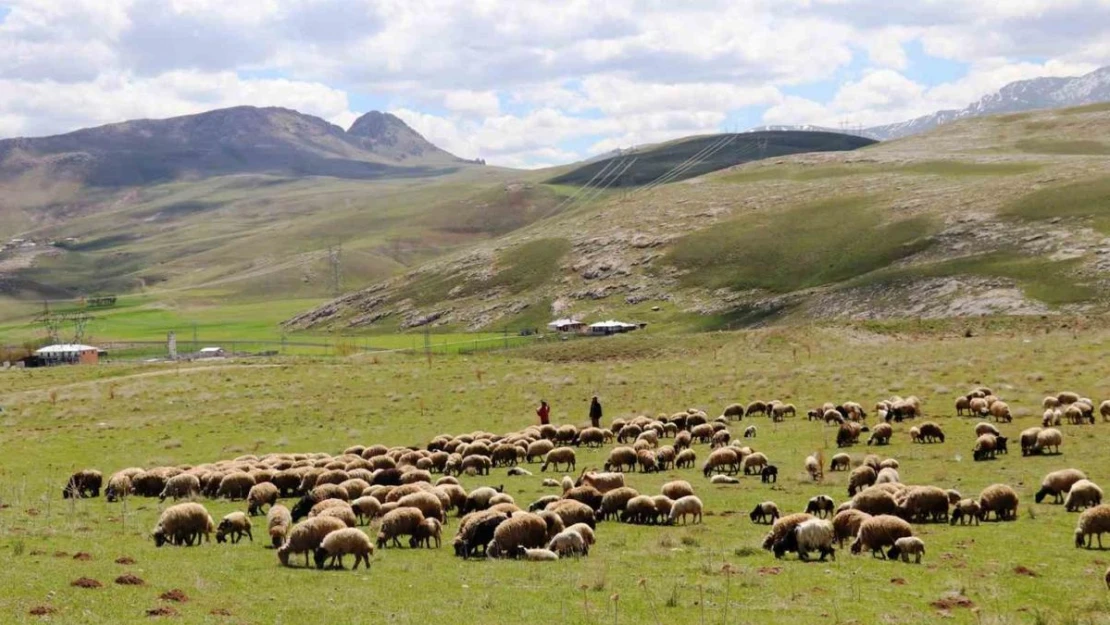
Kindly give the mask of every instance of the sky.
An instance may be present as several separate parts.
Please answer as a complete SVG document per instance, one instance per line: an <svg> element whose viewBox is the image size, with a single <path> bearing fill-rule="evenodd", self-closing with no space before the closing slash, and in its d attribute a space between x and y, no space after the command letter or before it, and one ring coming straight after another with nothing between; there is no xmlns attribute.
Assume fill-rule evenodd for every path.
<svg viewBox="0 0 1110 625"><path fill-rule="evenodd" d="M745 129L764 124L874 125L901 121L942 109L961 108L1012 81L1043 76L1077 76L1110 63L1110 0L617 0L0 0L0 137L41 136L130 119L168 117L236 105L280 106L319 116L345 128L367 110L390 110L438 145L458 155L509 167L538 167L568 162L615 149L696 134Z"/></svg>

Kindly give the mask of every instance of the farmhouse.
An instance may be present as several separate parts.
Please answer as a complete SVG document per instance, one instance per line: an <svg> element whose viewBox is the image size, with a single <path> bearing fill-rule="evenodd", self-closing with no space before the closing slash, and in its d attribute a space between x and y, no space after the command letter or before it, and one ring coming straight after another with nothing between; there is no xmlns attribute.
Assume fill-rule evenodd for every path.
<svg viewBox="0 0 1110 625"><path fill-rule="evenodd" d="M640 325L628 323L612 320L594 323L589 325L589 333L592 335L607 335L630 332L640 328Z"/></svg>
<svg viewBox="0 0 1110 625"><path fill-rule="evenodd" d="M568 318L564 318L562 319L558 319L547 324L548 328L554 331L561 332L581 332L586 326L583 322Z"/></svg>
<svg viewBox="0 0 1110 625"><path fill-rule="evenodd" d="M48 366L60 364L98 364L101 352L97 347L79 344L56 344L44 347L34 352L37 361L43 366Z"/></svg>

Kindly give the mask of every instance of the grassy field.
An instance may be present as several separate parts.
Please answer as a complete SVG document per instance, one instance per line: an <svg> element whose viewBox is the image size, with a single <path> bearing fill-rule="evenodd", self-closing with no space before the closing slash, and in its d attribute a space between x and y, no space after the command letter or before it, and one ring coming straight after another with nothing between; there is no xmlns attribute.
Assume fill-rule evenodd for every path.
<svg viewBox="0 0 1110 625"><path fill-rule="evenodd" d="M963 338L962 322L773 329L676 337L628 336L541 346L504 353L424 359L395 355L326 361L295 359L186 366L117 365L0 372L0 563L6 583L0 598L0 622L146 623L146 610L171 607L180 623L426 622L707 623L933 623L943 617L955 623L1109 623L1110 597L1102 580L1110 553L1074 549L1072 536L1076 516L1055 505L1031 503L1043 474L1075 466L1104 486L1110 484L1109 425L1066 426L1062 455L1023 458L1017 451L986 464L971 462L974 419L954 417L951 398L980 383L992 386L1013 407L1017 420L1000 428L1010 436L1039 421L1041 396L1068 388L1101 400L1110 381L1110 368L1102 356L1110 345L1110 329L1073 319L977 321L975 338ZM686 527L644 527L602 522L589 558L551 563L460 561L449 550L379 550L369 574L281 568L265 542L155 549L148 535L162 507L156 500L130 499L125 506L100 500L63 501L60 491L66 476L76 468L95 467L107 473L126 467L209 462L249 453L316 451L337 453L350 444L421 445L439 432L512 431L534 422L533 407L542 396L553 404L555 423L582 423L593 394L601 396L607 417L668 413L696 405L716 415L728 402L776 397L805 408L827 401L858 400L867 405L893 394L916 394L949 435L942 445L912 445L902 423L890 447L851 449L856 460L869 451L900 460L902 481L957 489L969 497L995 481L1013 485L1023 497L1019 521L975 527L916 525L928 548L920 567L839 553L835 562L802 564L794 555L779 562L758 547L767 528L751 524L746 514L757 501L774 500L786 511L801 510L808 498L824 492L843 502L847 475L829 472L820 484L806 480L801 461L809 453L835 454L834 429L798 418L776 425L761 417L732 425L734 434L753 422L760 430L752 444L780 467L780 480L773 488L747 477L738 486L712 486L695 470L626 476L631 486L650 494L669 478L688 479L706 504L705 523ZM521 505L550 492L535 465L535 477L465 477L466 488L503 484ZM581 450L578 467L600 465L608 451ZM215 518L244 504L204 501ZM119 586L112 581L125 573L145 580L142 586ZM100 581L103 588L85 589L69 585L82 576ZM188 602L163 601L158 596L177 588ZM49 620L29 614L36 606L57 610ZM453 518L444 533L453 535L458 522Z"/></svg>

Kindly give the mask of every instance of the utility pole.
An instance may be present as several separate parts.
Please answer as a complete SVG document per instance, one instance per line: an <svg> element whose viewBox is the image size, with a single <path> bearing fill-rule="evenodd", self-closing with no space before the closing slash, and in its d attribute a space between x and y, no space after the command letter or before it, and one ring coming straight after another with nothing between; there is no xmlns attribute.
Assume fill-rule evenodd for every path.
<svg viewBox="0 0 1110 625"><path fill-rule="evenodd" d="M340 242L333 246L329 246L328 251L328 260L331 271L331 290L333 297L338 297L341 293L341 278L342 274L341 265L341 257L342 251Z"/></svg>
<svg viewBox="0 0 1110 625"><path fill-rule="evenodd" d="M431 355L430 332L430 328L425 324L423 335L424 341L424 349L427 362L428 366L431 366Z"/></svg>

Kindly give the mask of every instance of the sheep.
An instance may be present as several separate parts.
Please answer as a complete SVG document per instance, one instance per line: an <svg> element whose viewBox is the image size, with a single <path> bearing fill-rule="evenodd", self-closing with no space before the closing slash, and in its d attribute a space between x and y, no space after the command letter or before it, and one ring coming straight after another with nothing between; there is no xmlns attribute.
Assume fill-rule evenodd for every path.
<svg viewBox="0 0 1110 625"><path fill-rule="evenodd" d="M630 447L622 446L612 448L604 465L605 472L615 471L619 472L624 470L633 471L635 470L637 459L636 451Z"/></svg>
<svg viewBox="0 0 1110 625"><path fill-rule="evenodd" d="M1056 408L1060 406L1060 401L1057 397L1051 396L1047 396L1042 400L1042 405L1043 409L1048 410Z"/></svg>
<svg viewBox="0 0 1110 625"><path fill-rule="evenodd" d="M131 475L121 471L114 474L109 478L105 491L105 497L108 502L114 502L124 498L130 494L132 486L131 483Z"/></svg>
<svg viewBox="0 0 1110 625"><path fill-rule="evenodd" d="M873 516L882 515L892 515L897 511L898 507L896 501L891 493L877 487L871 487L855 495L851 501L851 507Z"/></svg>
<svg viewBox="0 0 1110 625"><path fill-rule="evenodd" d="M348 527L355 527L358 523L355 513L348 503L342 502L343 505L337 505L326 508L309 516L328 516L340 519ZM337 501L335 500L327 500L330 501Z"/></svg>
<svg viewBox="0 0 1110 625"><path fill-rule="evenodd" d="M273 484L269 482L263 482L257 484L250 489L247 496L248 508L248 514L252 516L262 515L263 510L263 506L268 505L272 507L277 501L279 494L278 488Z"/></svg>
<svg viewBox="0 0 1110 625"><path fill-rule="evenodd" d="M973 451L973 460L977 461L981 461L995 458L998 437L992 434L982 434L977 439Z"/></svg>
<svg viewBox="0 0 1110 625"><path fill-rule="evenodd" d="M560 487L560 482L552 478L546 478L540 483L544 487Z"/></svg>
<svg viewBox="0 0 1110 625"><path fill-rule="evenodd" d="M742 420L746 408L743 405L734 403L727 406L722 413L723 416L731 420L731 419Z"/></svg>
<svg viewBox="0 0 1110 625"><path fill-rule="evenodd" d="M355 560L352 570L356 570L360 562L364 562L364 568L368 570L370 566L370 557L374 552L374 546L368 536L360 530L353 528L345 528L328 533L314 551L314 560L318 569L324 569L326 560L330 556L331 560L328 564L332 568L344 569L342 559L344 555L355 555Z"/></svg>
<svg viewBox="0 0 1110 625"><path fill-rule="evenodd" d="M219 498L224 498L232 500L246 499L250 490L255 484L254 478L248 473L241 471L237 471L225 475L220 481L216 496Z"/></svg>
<svg viewBox="0 0 1110 625"><path fill-rule="evenodd" d="M887 547L893 548L898 539L913 536L913 530L909 523L902 519L891 515L879 515L863 521L860 525L856 539L851 546L851 552L858 555L865 549L870 550L873 556L880 556L885 559L889 556L882 551Z"/></svg>
<svg viewBox="0 0 1110 625"><path fill-rule="evenodd" d="M767 465L760 471L761 481L763 483L777 483L778 468L773 465Z"/></svg>
<svg viewBox="0 0 1110 625"><path fill-rule="evenodd" d="M831 458L830 465L830 471L834 472L841 471L846 471L850 468L851 458L847 453L838 453Z"/></svg>
<svg viewBox="0 0 1110 625"><path fill-rule="evenodd" d="M1101 535L1110 531L1110 505L1102 504L1086 510L1079 516L1075 533L1075 543L1077 548L1087 547L1092 549L1093 537L1097 537L1099 549L1103 549Z"/></svg>
<svg viewBox="0 0 1110 625"><path fill-rule="evenodd" d="M461 516L471 512L482 510L489 508L491 499L503 490L500 488L496 489L489 487L480 487L472 491L468 494L465 502L459 513Z"/></svg>
<svg viewBox="0 0 1110 625"><path fill-rule="evenodd" d="M922 422L918 427L919 433L919 442L926 443L932 443L937 442L941 443L945 442L945 435L942 428L936 423L931 421Z"/></svg>
<svg viewBox="0 0 1110 625"><path fill-rule="evenodd" d="M67 499L72 498L84 498L89 497L94 498L99 497L103 479L101 472L93 469L85 469L73 473L69 478L63 490L63 498Z"/></svg>
<svg viewBox="0 0 1110 625"><path fill-rule="evenodd" d="M982 509L978 501L974 499L960 499L954 506L950 516L950 524L954 526L958 522L962 525L972 523L979 526Z"/></svg>
<svg viewBox="0 0 1110 625"><path fill-rule="evenodd" d="M675 501L672 508L669 513L667 521L668 525L674 525L677 519L681 518L684 526L687 521L687 516L691 516L694 523L702 523L703 504L699 498L693 495L688 495Z"/></svg>
<svg viewBox="0 0 1110 625"><path fill-rule="evenodd" d="M593 546L596 542L596 536L593 528L583 523L578 523L565 528L568 531L573 531L578 533L582 536L583 540L588 547Z"/></svg>
<svg viewBox="0 0 1110 625"><path fill-rule="evenodd" d="M797 526L804 522L814 518L812 515L804 513L796 513L779 518L774 522L769 533L765 537L762 544L763 549L769 551L773 549L774 544L784 538L787 534L792 533Z"/></svg>
<svg viewBox="0 0 1110 625"><path fill-rule="evenodd" d="M893 435L893 428L887 423L880 423L873 428L870 436L867 442L868 447L874 443L877 445L884 445L889 444L890 439Z"/></svg>
<svg viewBox="0 0 1110 625"><path fill-rule="evenodd" d="M390 541L397 547L401 547L399 536L410 536L419 531L419 526L424 520L424 515L419 509L408 507L400 507L386 513L382 519L377 538L377 548L385 548Z"/></svg>
<svg viewBox="0 0 1110 625"><path fill-rule="evenodd" d="M431 548L434 541L436 549L441 547L442 524L437 518L425 518L424 520L410 538L410 548L414 548L421 546L427 548Z"/></svg>
<svg viewBox="0 0 1110 625"><path fill-rule="evenodd" d="M955 401L955 407L957 416L963 416L965 412L970 414L970 399L966 397L958 397Z"/></svg>
<svg viewBox="0 0 1110 625"><path fill-rule="evenodd" d="M823 476L821 465L816 456L811 455L806 457L804 464L804 468L812 480L819 481Z"/></svg>
<svg viewBox="0 0 1110 625"><path fill-rule="evenodd" d="M509 514L500 512L487 510L469 514L461 520L459 529L453 541L455 554L466 559L473 555L480 549L485 553L488 544L492 539L497 526L509 519Z"/></svg>
<svg viewBox="0 0 1110 625"><path fill-rule="evenodd" d="M1069 405L1076 402L1080 401L1080 397L1077 393L1071 392L1062 392L1057 395L1057 399L1060 405Z"/></svg>
<svg viewBox="0 0 1110 625"><path fill-rule="evenodd" d="M572 555L576 557L582 555L588 555L589 547L579 532L567 529L552 538L547 545L547 549L557 554L561 557Z"/></svg>
<svg viewBox="0 0 1110 625"><path fill-rule="evenodd" d="M876 477L876 484L895 483L900 483L900 476L897 470L892 468L886 467L888 468L882 468L878 473Z"/></svg>
<svg viewBox="0 0 1110 625"><path fill-rule="evenodd" d="M1010 486L999 484L995 484L985 488L981 493L979 498L980 512L980 520L984 521L988 520L989 514L994 511L997 520L1016 520L1019 501L1017 493Z"/></svg>
<svg viewBox="0 0 1110 625"><path fill-rule="evenodd" d="M1071 486L1064 503L1065 509L1069 512L1074 512L1101 504L1103 495L1103 491L1092 481L1084 479L1078 481Z"/></svg>
<svg viewBox="0 0 1110 625"><path fill-rule="evenodd" d="M741 461L741 466L745 475L750 475L759 472L769 464L767 457L758 451L744 457Z"/></svg>
<svg viewBox="0 0 1110 625"><path fill-rule="evenodd" d="M569 526L578 523L585 523L593 527L596 523L595 516L595 511L589 506L581 502L570 499L562 499L548 506L547 510L552 511L561 518L565 526Z"/></svg>
<svg viewBox="0 0 1110 625"><path fill-rule="evenodd" d="M183 498L190 498L198 496L200 492L200 481L195 475L184 473L168 479L164 488L159 496L159 500L162 501L171 497L176 501Z"/></svg>
<svg viewBox="0 0 1110 625"><path fill-rule="evenodd" d="M674 462L675 468L681 469L686 468L693 468L696 463L696 453L691 449L684 449L676 455L675 464Z"/></svg>
<svg viewBox="0 0 1110 625"><path fill-rule="evenodd" d="M1039 427L1026 428L1021 432L1020 437L1021 448L1023 456L1029 455L1035 453L1037 437L1043 429Z"/></svg>
<svg viewBox="0 0 1110 625"><path fill-rule="evenodd" d="M157 548L168 542L175 545L193 546L195 540L199 544L202 534L205 541L209 540L209 536L215 529L213 520L205 508L201 504L189 502L171 506L163 511L152 533Z"/></svg>
<svg viewBox="0 0 1110 625"><path fill-rule="evenodd" d="M999 422L1012 422L1012 416L1009 407L1005 402L999 401L995 401L989 405L988 411L995 420Z"/></svg>
<svg viewBox="0 0 1110 625"><path fill-rule="evenodd" d="M751 416L758 414L766 415L768 413L769 407L765 402L759 401L753 401L747 405L744 416Z"/></svg>
<svg viewBox="0 0 1110 625"><path fill-rule="evenodd" d="M380 514L381 510L381 503L373 497L369 496L360 497L351 502L351 507L360 523L366 523Z"/></svg>
<svg viewBox="0 0 1110 625"><path fill-rule="evenodd" d="M555 552L545 548L539 549L531 549L520 547L517 551L516 556L521 559L534 562L545 561L558 561L559 555Z"/></svg>
<svg viewBox="0 0 1110 625"><path fill-rule="evenodd" d="M653 498L646 496L636 496L629 500L620 514L620 521L624 523L645 524L653 522L656 516L656 507Z"/></svg>
<svg viewBox="0 0 1110 625"><path fill-rule="evenodd" d="M268 533L270 537L273 548L277 549L285 540L293 523L289 509L282 505L278 504L271 507L267 515L267 519Z"/></svg>
<svg viewBox="0 0 1110 625"><path fill-rule="evenodd" d="M545 509L546 506L561 499L561 497L557 495L547 495L536 500L529 504L528 509L529 512L536 512Z"/></svg>
<svg viewBox="0 0 1110 625"><path fill-rule="evenodd" d="M564 475L560 483L560 487L564 492L568 491L574 487L575 481L568 476Z"/></svg>
<svg viewBox="0 0 1110 625"><path fill-rule="evenodd" d="M809 551L819 551L821 562L829 555L835 560L835 552L833 545L835 538L835 531L830 521L817 519L810 519L801 523L790 532L772 545L772 550L776 558L781 558L787 551L797 551L800 560L807 561Z"/></svg>
<svg viewBox="0 0 1110 625"><path fill-rule="evenodd" d="M749 515L753 523L769 523L773 524L777 519L781 517L781 513L778 507L774 502L768 501L757 504Z"/></svg>
<svg viewBox="0 0 1110 625"><path fill-rule="evenodd" d="M792 404L776 404L772 407L771 412L772 420L776 422L780 422L787 416L796 416L796 407Z"/></svg>
<svg viewBox="0 0 1110 625"><path fill-rule="evenodd" d="M244 534L253 542L252 528L252 524L248 515L238 511L230 513L223 518L217 527L216 534L216 539L218 543L224 543L230 535L231 543L235 544L239 542Z"/></svg>
<svg viewBox="0 0 1110 625"><path fill-rule="evenodd" d="M689 495L694 495L694 490L691 484L684 480L675 480L664 484L661 486L661 494L676 500Z"/></svg>
<svg viewBox="0 0 1110 625"><path fill-rule="evenodd" d="M996 436L1001 436L1001 433L994 424L986 422L979 422L975 428L975 435L978 437L986 434L990 434Z"/></svg>
<svg viewBox="0 0 1110 625"><path fill-rule="evenodd" d="M543 458L556 447L550 440L540 439L529 444L525 456L527 463L532 463L537 459Z"/></svg>
<svg viewBox="0 0 1110 625"><path fill-rule="evenodd" d="M851 446L857 443L860 435L862 431L862 427L857 423L851 422L840 423L837 433L836 442L838 447L844 447Z"/></svg>
<svg viewBox="0 0 1110 625"><path fill-rule="evenodd" d="M1103 400L1098 407L1099 414L1102 416L1104 422L1110 422L1110 400Z"/></svg>
<svg viewBox="0 0 1110 625"><path fill-rule="evenodd" d="M911 555L915 557L914 564L920 564L925 551L925 546L923 541L919 537L910 536L899 538L895 541L893 546L888 553L889 559L894 559L900 556L903 563L908 563Z"/></svg>
<svg viewBox="0 0 1110 625"><path fill-rule="evenodd" d="M969 400L969 409L972 414L984 417L989 414L988 410L989 406L988 402L982 397L975 397Z"/></svg>
<svg viewBox="0 0 1110 625"><path fill-rule="evenodd" d="M1064 496L1072 487L1076 483L1087 478L1086 474L1079 470L1070 468L1048 473L1043 479L1041 485L1041 489L1035 494L1035 503L1041 503L1047 495L1053 495L1054 499L1054 503L1062 503Z"/></svg>
<svg viewBox="0 0 1110 625"><path fill-rule="evenodd" d="M858 467L851 472L849 476L848 493L849 496L854 496L857 492L875 484L877 479L877 471L873 468L865 464Z"/></svg>
<svg viewBox="0 0 1110 625"><path fill-rule="evenodd" d="M948 503L953 506L963 499L962 495L957 490L953 489L949 489L945 491L948 499Z"/></svg>
<svg viewBox="0 0 1110 625"><path fill-rule="evenodd" d="M541 510L535 513L543 518L548 527L547 534L548 538L552 537L556 534L567 528L560 517L550 510Z"/></svg>
<svg viewBox="0 0 1110 625"><path fill-rule="evenodd" d="M574 487L563 494L563 499L576 500L588 506L594 510L599 510L604 496L596 489L591 486L586 485Z"/></svg>
<svg viewBox="0 0 1110 625"><path fill-rule="evenodd" d="M725 484L731 484L729 485L739 484L740 480L738 478L728 475L718 474L710 477L710 483L718 485Z"/></svg>
<svg viewBox="0 0 1110 625"><path fill-rule="evenodd" d="M934 486L912 486L895 497L898 507L897 514L908 521L922 523L930 521L941 522L947 522L949 517L948 507L949 503L948 493L942 489Z"/></svg>
<svg viewBox="0 0 1110 625"><path fill-rule="evenodd" d="M750 425L745 428L743 432L743 438L755 438L757 435L757 427L754 425Z"/></svg>
<svg viewBox="0 0 1110 625"><path fill-rule="evenodd" d="M1108 568L1104 576L1104 580L1107 586L1108 590L1110 590L1110 568Z"/></svg>
<svg viewBox="0 0 1110 625"><path fill-rule="evenodd" d="M895 470L899 469L900 465L896 459L888 458L881 461L879 465L879 470L887 469L891 469Z"/></svg>
<svg viewBox="0 0 1110 625"><path fill-rule="evenodd" d="M547 534L547 524L542 517L532 513L522 513L514 515L504 522L498 525L486 550L487 557L492 558L509 557L515 555L520 547L531 548L539 548L545 545ZM580 535L574 534L581 541Z"/></svg>
<svg viewBox="0 0 1110 625"><path fill-rule="evenodd" d="M1047 428L1038 433L1036 441L1033 448L1034 452L1044 454L1051 448L1054 455L1059 453L1059 447L1062 443L1063 439L1061 432L1054 428Z"/></svg>
<svg viewBox="0 0 1110 625"><path fill-rule="evenodd" d="M908 432L910 436L911 442L916 443L920 443L925 442L921 435L920 428L916 426L912 426Z"/></svg>
<svg viewBox="0 0 1110 625"><path fill-rule="evenodd" d="M843 548L845 540L855 538L862 522L872 517L871 515L856 509L847 509L837 513L832 520L832 524L834 529L836 539L839 545Z"/></svg>
<svg viewBox="0 0 1110 625"><path fill-rule="evenodd" d="M446 522L446 517L441 500L435 494L428 492L418 492L406 495L397 500L399 507L411 507L419 509L426 518L435 518L442 522ZM489 503L490 507L498 503L497 498L503 495L499 493L490 498ZM512 503L511 498L507 503Z"/></svg>
<svg viewBox="0 0 1110 625"><path fill-rule="evenodd" d="M713 450L703 465L702 470L704 476L708 478L713 474L723 472L729 474L733 474L738 472L741 461L740 456L736 449L731 447L726 447Z"/></svg>
<svg viewBox="0 0 1110 625"><path fill-rule="evenodd" d="M293 527L284 543L278 548L277 553L279 560L283 566L290 566L289 562L290 556L300 553L305 553L305 567L309 566L309 554L316 550L327 535L334 531L346 529L346 525L338 518L323 516L309 519Z"/></svg>

